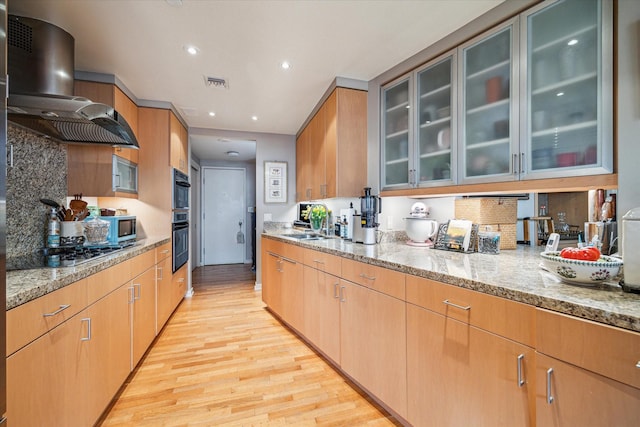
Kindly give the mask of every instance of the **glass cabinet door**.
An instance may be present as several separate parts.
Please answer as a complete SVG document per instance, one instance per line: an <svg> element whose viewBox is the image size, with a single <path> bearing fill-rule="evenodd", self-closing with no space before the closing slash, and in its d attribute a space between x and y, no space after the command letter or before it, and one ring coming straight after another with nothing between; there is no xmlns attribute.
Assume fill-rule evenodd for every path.
<svg viewBox="0 0 640 427"><path fill-rule="evenodd" d="M563 174L580 174L581 169L585 170L603 166L607 168L610 155L604 155L602 144L603 124L603 74L601 58L603 59L601 3L597 0L567 0L540 7L526 17L527 78L527 135L525 139L530 145L529 173L553 176L553 172L560 169Z"/></svg>
<svg viewBox="0 0 640 427"><path fill-rule="evenodd" d="M452 148L456 142L452 118L455 117L454 88L452 74L455 69L453 55L448 57L418 72L417 77L418 106L417 110L418 120L417 132L418 156L416 176L420 185L441 184L451 184L454 173L452 166Z"/></svg>
<svg viewBox="0 0 640 427"><path fill-rule="evenodd" d="M513 101L517 84L513 84L517 77L513 63L513 36L512 25L508 24L477 41L473 41L461 51L462 70L461 74L461 99L460 104L463 110L461 116L461 136L460 175L463 180L474 180L487 177L483 181L515 180L512 154L514 151L511 130L516 128L517 110L514 110Z"/></svg>
<svg viewBox="0 0 640 427"><path fill-rule="evenodd" d="M382 152L382 171L383 177L382 181L383 187L406 186L411 183L409 173L411 163L409 146L410 138L410 122L410 80L408 77L400 81L384 88L382 92L382 106L383 126L382 133L383 137Z"/></svg>
<svg viewBox="0 0 640 427"><path fill-rule="evenodd" d="M112 157L113 182L112 191L117 192L137 193L138 189L138 168L136 164L114 154Z"/></svg>

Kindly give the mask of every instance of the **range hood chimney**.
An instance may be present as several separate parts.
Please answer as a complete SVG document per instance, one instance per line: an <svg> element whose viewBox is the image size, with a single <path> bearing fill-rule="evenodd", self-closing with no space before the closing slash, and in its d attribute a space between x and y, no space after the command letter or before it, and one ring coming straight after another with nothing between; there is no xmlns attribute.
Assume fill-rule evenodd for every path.
<svg viewBox="0 0 640 427"><path fill-rule="evenodd" d="M67 143L92 144L100 144L139 149L137 140L126 120L108 105L92 102L86 98L73 96L74 74L74 38L61 28L46 22L31 18L8 15L8 53L9 95L7 111L7 120L43 135Z"/></svg>

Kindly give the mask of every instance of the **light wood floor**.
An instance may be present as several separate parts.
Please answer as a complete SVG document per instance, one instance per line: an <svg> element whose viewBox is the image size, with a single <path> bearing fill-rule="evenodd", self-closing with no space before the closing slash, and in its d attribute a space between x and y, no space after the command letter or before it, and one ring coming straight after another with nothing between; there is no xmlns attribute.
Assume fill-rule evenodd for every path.
<svg viewBox="0 0 640 427"><path fill-rule="evenodd" d="M194 297L183 301L103 419L101 426L269 426L295 425L358 426L364 425L395 426L400 424L353 385L279 322L265 309L259 292L253 290L255 277L248 266L240 265L198 267L193 273Z"/></svg>

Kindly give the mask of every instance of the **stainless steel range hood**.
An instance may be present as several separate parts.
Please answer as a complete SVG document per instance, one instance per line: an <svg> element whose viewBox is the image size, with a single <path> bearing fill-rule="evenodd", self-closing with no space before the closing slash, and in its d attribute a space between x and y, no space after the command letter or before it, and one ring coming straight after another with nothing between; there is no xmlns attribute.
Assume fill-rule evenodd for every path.
<svg viewBox="0 0 640 427"><path fill-rule="evenodd" d="M74 39L70 34L55 25L35 19L9 15L8 20L8 48L9 92L7 120L16 124L65 143L100 144L139 149L137 140L126 120L108 105L93 102L85 98L73 96Z"/></svg>

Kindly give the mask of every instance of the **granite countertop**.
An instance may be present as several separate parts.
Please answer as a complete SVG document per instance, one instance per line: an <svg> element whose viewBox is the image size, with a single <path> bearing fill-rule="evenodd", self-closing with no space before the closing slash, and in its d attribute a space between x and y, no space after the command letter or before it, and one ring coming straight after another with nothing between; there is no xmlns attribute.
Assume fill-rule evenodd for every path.
<svg viewBox="0 0 640 427"><path fill-rule="evenodd" d="M73 267L43 268L24 270L6 271L6 311L64 287L84 278L162 245L171 241L169 237L149 237L137 241L134 246L100 258L93 261L89 261Z"/></svg>
<svg viewBox="0 0 640 427"><path fill-rule="evenodd" d="M640 294L623 292L617 282L606 282L591 286L570 285L560 281L556 276L540 268L540 247L520 246L513 250L503 250L497 255L476 253L464 254L427 248L413 247L399 241L369 245L357 244L339 238L305 241L279 235L278 231L262 234L267 237L286 241L296 245L383 267L504 298L630 330L640 332Z"/></svg>

